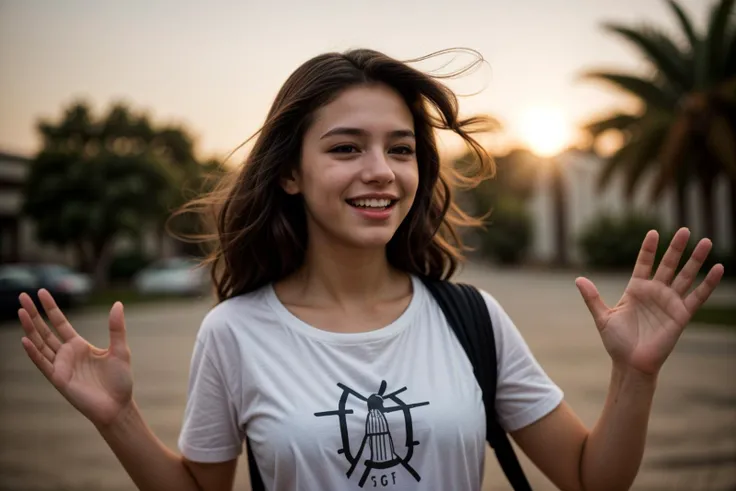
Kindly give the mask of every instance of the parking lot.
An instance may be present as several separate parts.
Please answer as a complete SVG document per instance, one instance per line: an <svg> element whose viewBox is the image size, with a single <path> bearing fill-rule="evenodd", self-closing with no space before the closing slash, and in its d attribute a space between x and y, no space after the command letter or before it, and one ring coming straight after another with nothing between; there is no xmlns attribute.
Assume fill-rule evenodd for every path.
<svg viewBox="0 0 736 491"><path fill-rule="evenodd" d="M635 490L736 490L736 330L690 326L662 372L652 415L647 450ZM11 491L121 491L134 489L127 475L89 422L79 415L46 381L27 358L19 342L23 331L13 322L0 327L0 489ZM586 423L592 426L601 410L608 385L609 360L588 312L574 284L574 274L509 271L496 271L471 265L461 277L490 291L509 312L544 367L566 392L566 398ZM174 448L182 418L193 339L200 322L210 305L209 301L174 301L125 307L136 380L135 396L152 429L169 445ZM69 315L74 326L90 342L104 346L107 342L107 310L78 311ZM626 277L602 275L592 277L605 299L613 303L623 291ZM502 475L490 455L485 489L507 489ZM536 491L553 489L525 458L521 458ZM730 302L736 300L734 284L724 284L711 302ZM240 472L237 489L248 489Z"/></svg>

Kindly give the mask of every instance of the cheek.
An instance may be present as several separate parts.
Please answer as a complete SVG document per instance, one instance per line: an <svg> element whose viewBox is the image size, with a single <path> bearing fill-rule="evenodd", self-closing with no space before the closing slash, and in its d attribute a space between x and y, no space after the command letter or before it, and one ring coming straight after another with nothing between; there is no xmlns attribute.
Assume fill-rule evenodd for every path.
<svg viewBox="0 0 736 491"><path fill-rule="evenodd" d="M416 162L413 165L402 168L396 173L397 179L405 194L408 196L415 197L418 187L419 179L418 168Z"/></svg>
<svg viewBox="0 0 736 491"><path fill-rule="evenodd" d="M308 171L303 174L302 184L301 188L307 205L314 211L329 208L333 208L351 182L352 174L346 166L325 165L311 172Z"/></svg>

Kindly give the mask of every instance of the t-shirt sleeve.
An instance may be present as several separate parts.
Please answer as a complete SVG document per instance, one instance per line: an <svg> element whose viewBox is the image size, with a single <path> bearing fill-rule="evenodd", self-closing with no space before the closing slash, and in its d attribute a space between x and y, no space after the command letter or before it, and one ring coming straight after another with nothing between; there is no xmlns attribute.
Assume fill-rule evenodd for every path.
<svg viewBox="0 0 736 491"><path fill-rule="evenodd" d="M523 337L509 316L494 297L483 291L493 324L496 343L498 370L496 401L496 409L501 426L507 431L515 431L535 422L548 414L562 402L564 393L551 379L535 358Z"/></svg>
<svg viewBox="0 0 736 491"><path fill-rule="evenodd" d="M185 409L182 429L178 441L179 448L183 456L192 461L206 463L223 462L237 458L242 452L243 436L239 428L237 407L232 397L222 368L220 352L207 324L214 320L210 317L205 319L195 344L191 361L187 403Z"/></svg>

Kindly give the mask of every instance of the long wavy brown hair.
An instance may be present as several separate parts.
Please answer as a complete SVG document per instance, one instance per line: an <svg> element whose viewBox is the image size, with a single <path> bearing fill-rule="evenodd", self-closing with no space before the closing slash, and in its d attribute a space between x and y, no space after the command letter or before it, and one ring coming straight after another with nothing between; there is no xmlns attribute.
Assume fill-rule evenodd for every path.
<svg viewBox="0 0 736 491"><path fill-rule="evenodd" d="M241 170L227 172L212 191L187 203L170 217L195 212L203 217L204 233L178 237L186 241L203 243L209 248L204 264L209 265L218 301L250 292L293 273L304 261L308 234L304 206L301 197L288 195L281 187L281 181L300 165L302 140L316 110L335 100L344 89L363 84L385 84L398 92L406 103L414 118L419 181L413 206L386 248L388 261L394 267L410 273L435 279L446 279L452 276L463 257L464 245L457 228L481 226L481 221L463 212L453 199L453 187L471 187L494 174L495 168L491 157L470 134L492 130L496 124L490 117L478 116L460 119L457 96L440 80L465 73L483 62L482 57L472 50L460 50L474 55L474 62L450 74L431 76L409 65L435 56L459 50L448 50L403 62L373 50L358 49L340 53L321 54L305 62L290 75L278 93L262 127L252 138L257 138ZM434 130L450 130L462 138L475 156L472 167L461 170L441 163Z"/></svg>

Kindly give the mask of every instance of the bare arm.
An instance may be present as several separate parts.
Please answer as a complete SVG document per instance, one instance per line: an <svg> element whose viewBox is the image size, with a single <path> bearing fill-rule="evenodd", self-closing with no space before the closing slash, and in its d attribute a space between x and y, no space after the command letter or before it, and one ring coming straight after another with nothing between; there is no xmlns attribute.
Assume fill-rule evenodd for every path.
<svg viewBox="0 0 736 491"><path fill-rule="evenodd" d="M708 298L721 280L724 270L722 265L713 266L701 284L689 291L712 246L708 239L701 240L680 272L675 274L689 236L689 231L683 228L676 232L652 279L652 272L659 234L652 230L646 235L630 281L621 299L613 309L606 306L590 279L579 278L576 283L601 335L604 346L611 357L613 366L608 393L603 411L593 430L589 433L567 405L563 404L547 417L515 433L514 437L529 456L561 489L594 491L627 490L632 485L641 463L655 388L660 370L692 316Z"/></svg>
<svg viewBox="0 0 736 491"><path fill-rule="evenodd" d="M626 490L630 488L638 472L643 456L649 419L656 383L656 377L642 375L633 371L613 368L610 385L605 405L599 420L591 432L584 447L581 466L581 478L584 490Z"/></svg>
<svg viewBox="0 0 736 491"><path fill-rule="evenodd" d="M20 300L23 308L19 310L19 318L26 334L21 343L31 360L55 388L98 429L138 488L143 491L228 491L232 489L236 465L236 460L215 464L198 464L187 461L167 448L153 433L143 419L132 397L133 384L122 304L116 302L111 311L109 324L110 346L106 350L91 345L76 332L47 291L41 290L39 297L54 329L49 327L28 295L21 295Z"/></svg>
<svg viewBox="0 0 736 491"><path fill-rule="evenodd" d="M232 491L237 460L214 464L202 464L186 461L183 457L167 448L156 436L143 419L134 401L130 407L122 412L116 422L107 426L98 426L99 431L140 491Z"/></svg>
<svg viewBox="0 0 736 491"><path fill-rule="evenodd" d="M564 402L546 417L512 434L513 438L541 471L560 489L566 491L601 490L629 490L636 476L642 459L655 384L654 379L614 368L606 402L600 417L592 431L588 431L572 409Z"/></svg>

